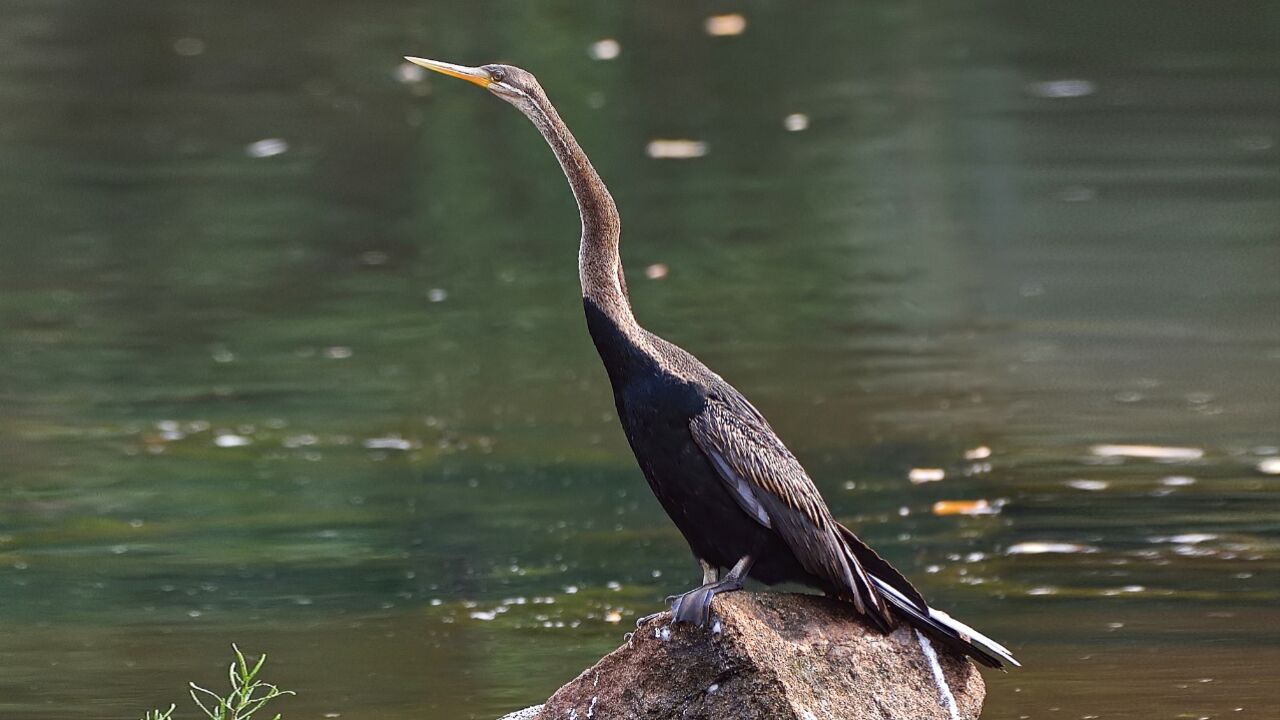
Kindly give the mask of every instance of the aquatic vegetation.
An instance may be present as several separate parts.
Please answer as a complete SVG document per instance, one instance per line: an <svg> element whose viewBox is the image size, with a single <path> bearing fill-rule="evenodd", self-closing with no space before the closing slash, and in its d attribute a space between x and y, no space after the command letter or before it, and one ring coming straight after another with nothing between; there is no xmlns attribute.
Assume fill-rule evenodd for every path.
<svg viewBox="0 0 1280 720"><path fill-rule="evenodd" d="M191 682L189 692L193 701L209 720L246 720L264 708L272 701L286 695L294 695L292 691L278 689L276 685L262 681L259 677L267 656L263 654L251 665L237 645L231 644L236 658L227 669L231 691L225 696ZM144 715L142 720L170 720L177 705L171 704L167 710L151 710ZM280 720L281 714L277 713L272 720Z"/></svg>

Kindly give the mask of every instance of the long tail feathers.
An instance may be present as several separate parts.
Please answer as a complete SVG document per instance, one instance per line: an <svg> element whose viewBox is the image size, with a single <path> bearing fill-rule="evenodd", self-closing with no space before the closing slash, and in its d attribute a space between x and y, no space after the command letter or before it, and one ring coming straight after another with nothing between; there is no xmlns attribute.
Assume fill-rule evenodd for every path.
<svg viewBox="0 0 1280 720"><path fill-rule="evenodd" d="M836 523L852 555L865 571L875 592L906 621L944 645L971 657L988 667L1003 668L1006 663L1015 667L1020 665L1006 648L942 611L930 608L917 590L894 568L877 554L846 527ZM883 627L885 620L868 615L875 624Z"/></svg>
<svg viewBox="0 0 1280 720"><path fill-rule="evenodd" d="M1016 667L1021 665L1005 647L942 611L926 607L922 610L894 587L877 577L872 576L871 580L882 593L885 600L911 625L925 632L944 645L969 656L988 667L1002 669L1006 663Z"/></svg>

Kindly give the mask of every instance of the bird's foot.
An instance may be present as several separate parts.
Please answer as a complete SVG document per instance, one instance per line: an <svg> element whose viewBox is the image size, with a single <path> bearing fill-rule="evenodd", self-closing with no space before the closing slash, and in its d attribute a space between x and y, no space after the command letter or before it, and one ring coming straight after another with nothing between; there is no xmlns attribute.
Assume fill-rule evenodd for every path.
<svg viewBox="0 0 1280 720"><path fill-rule="evenodd" d="M711 602L716 594L735 591L743 587L742 580L727 576L725 579L703 585L680 595L666 598L671 604L672 624L691 623L700 628L708 627L711 619Z"/></svg>
<svg viewBox="0 0 1280 720"><path fill-rule="evenodd" d="M641 629L646 624L662 615L664 612L657 612L641 617L636 620L635 626L637 630Z"/></svg>

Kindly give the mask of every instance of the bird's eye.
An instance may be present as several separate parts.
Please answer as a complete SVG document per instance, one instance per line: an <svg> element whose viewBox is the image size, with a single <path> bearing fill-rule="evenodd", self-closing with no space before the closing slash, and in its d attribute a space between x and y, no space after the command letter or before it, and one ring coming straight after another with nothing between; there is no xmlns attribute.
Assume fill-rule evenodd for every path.
<svg viewBox="0 0 1280 720"><path fill-rule="evenodd" d="M505 71L500 68L494 68L489 71L491 78L493 82L502 82L506 79L506 75Z"/></svg>

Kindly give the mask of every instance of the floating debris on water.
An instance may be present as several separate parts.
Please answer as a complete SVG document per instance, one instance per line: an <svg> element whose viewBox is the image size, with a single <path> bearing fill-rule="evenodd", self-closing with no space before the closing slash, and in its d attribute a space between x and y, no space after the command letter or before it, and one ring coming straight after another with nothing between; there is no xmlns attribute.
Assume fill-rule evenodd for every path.
<svg viewBox="0 0 1280 720"><path fill-rule="evenodd" d="M986 446L979 446L965 451L963 455L964 459L972 461L977 460L983 460L991 457L992 453L991 449Z"/></svg>
<svg viewBox="0 0 1280 720"><path fill-rule="evenodd" d="M428 300L433 303L437 303L445 301L448 296L447 290L440 288L433 288L428 291Z"/></svg>
<svg viewBox="0 0 1280 720"><path fill-rule="evenodd" d="M620 54L621 48L620 44L617 40L610 38L604 38L593 43L589 46L588 53L592 59L605 61L616 59Z"/></svg>
<svg viewBox="0 0 1280 720"><path fill-rule="evenodd" d="M709 150L706 142L688 139L656 139L649 142L646 148L646 152L649 157L656 159L691 159L705 156Z"/></svg>
<svg viewBox="0 0 1280 720"><path fill-rule="evenodd" d="M222 433L215 436L214 444L218 447L224 448L239 447L250 445L253 442L251 438L231 433Z"/></svg>
<svg viewBox="0 0 1280 720"><path fill-rule="evenodd" d="M984 499L976 500L947 500L935 502L932 507L933 514L939 516L961 515L972 516L987 516L999 514L1001 507L1001 502L992 503Z"/></svg>
<svg viewBox="0 0 1280 720"><path fill-rule="evenodd" d="M1102 593L1105 596L1113 596L1123 594L1133 594L1145 592L1146 588L1140 585L1127 585L1122 587L1103 590Z"/></svg>
<svg viewBox="0 0 1280 720"><path fill-rule="evenodd" d="M1031 83L1026 87L1029 93L1038 97L1055 99L1085 97L1093 94L1098 90L1095 83L1086 79L1061 79Z"/></svg>
<svg viewBox="0 0 1280 720"><path fill-rule="evenodd" d="M409 450L413 448L413 442L398 436L393 435L388 437L371 438L367 439L362 442L363 447L370 449L382 449Z"/></svg>
<svg viewBox="0 0 1280 720"><path fill-rule="evenodd" d="M603 620L608 623L615 624L620 622L622 618L622 613L615 609L610 609L604 614Z"/></svg>
<svg viewBox="0 0 1280 720"><path fill-rule="evenodd" d="M1054 195L1060 201L1070 203L1088 202L1096 199L1097 191L1087 186L1077 185L1069 185L1061 188ZM1113 396L1116 401L1124 403L1131 403L1138 402L1144 399L1144 395L1136 391L1122 391Z"/></svg>
<svg viewBox="0 0 1280 720"><path fill-rule="evenodd" d="M1150 538L1150 542L1157 543L1196 544L1212 541L1218 539L1219 535L1208 533L1187 533L1171 536L1156 536Z"/></svg>
<svg viewBox="0 0 1280 720"><path fill-rule="evenodd" d="M800 132L808 129L810 123L809 116L803 113L793 113L788 115L784 118L783 125L786 130L790 132Z"/></svg>
<svg viewBox="0 0 1280 720"><path fill-rule="evenodd" d="M945 471L940 468L913 468L908 472L908 477L911 483L916 484L921 484L942 481L945 477Z"/></svg>
<svg viewBox="0 0 1280 720"><path fill-rule="evenodd" d="M741 14L735 13L715 15L706 18L704 25L705 32L712 36L734 36L742 34L745 30L747 25L746 18Z"/></svg>
<svg viewBox="0 0 1280 720"><path fill-rule="evenodd" d="M281 138L266 138L249 144L245 150L246 154L253 158L265 158L279 155L289 151L289 143L285 140Z"/></svg>
<svg viewBox="0 0 1280 720"><path fill-rule="evenodd" d="M669 269L667 265L662 263L655 263L646 267L645 271L645 275L648 279L657 280L666 278L669 272Z"/></svg>
<svg viewBox="0 0 1280 720"><path fill-rule="evenodd" d="M1005 553L1010 555L1059 554L1084 554L1098 552L1097 548L1092 546L1072 543L1060 542L1028 541L1015 544L1006 549Z"/></svg>
<svg viewBox="0 0 1280 720"><path fill-rule="evenodd" d="M1109 483L1105 481L1081 479L1073 479L1065 482L1064 484L1074 489L1089 491L1099 491L1104 490L1109 487Z"/></svg>
<svg viewBox="0 0 1280 720"><path fill-rule="evenodd" d="M200 38L188 37L176 39L173 45L174 52L181 56L188 57L192 57L200 55L204 53L206 49L206 42Z"/></svg>
<svg viewBox="0 0 1280 720"><path fill-rule="evenodd" d="M1201 459L1204 455L1204 451L1199 448L1149 445L1103 444L1091 446L1090 453L1098 457L1120 457L1163 460L1190 460Z"/></svg>
<svg viewBox="0 0 1280 720"><path fill-rule="evenodd" d="M407 84L420 83L427 79L427 71L423 68L415 64L407 62L402 62L397 67L394 74L398 81Z"/></svg>

